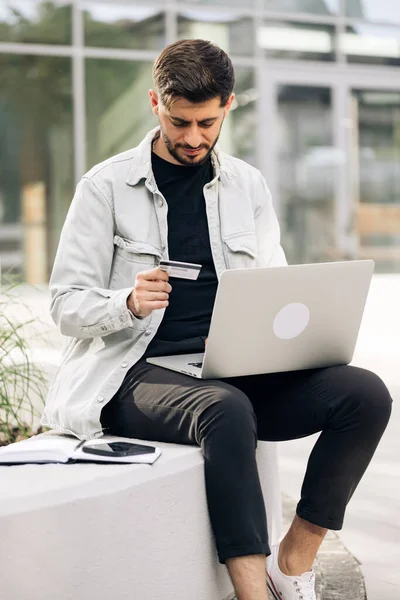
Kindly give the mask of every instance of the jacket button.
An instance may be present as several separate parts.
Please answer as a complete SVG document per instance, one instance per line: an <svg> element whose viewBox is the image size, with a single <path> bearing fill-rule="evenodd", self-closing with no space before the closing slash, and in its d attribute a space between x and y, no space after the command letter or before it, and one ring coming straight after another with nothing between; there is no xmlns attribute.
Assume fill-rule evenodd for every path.
<svg viewBox="0 0 400 600"><path fill-rule="evenodd" d="M160 207L164 206L163 205L163 200L161 199L160 198L159 202L158 202Z"/></svg>
<svg viewBox="0 0 400 600"><path fill-rule="evenodd" d="M146 337L147 336L151 335L151 330L146 330L145 333Z"/></svg>
<svg viewBox="0 0 400 600"><path fill-rule="evenodd" d="M128 365L129 364L125 362L124 361L121 365L122 368L126 368Z"/></svg>
<svg viewBox="0 0 400 600"><path fill-rule="evenodd" d="M97 399L97 401L101 403L104 402L105 399L104 396L98 396Z"/></svg>

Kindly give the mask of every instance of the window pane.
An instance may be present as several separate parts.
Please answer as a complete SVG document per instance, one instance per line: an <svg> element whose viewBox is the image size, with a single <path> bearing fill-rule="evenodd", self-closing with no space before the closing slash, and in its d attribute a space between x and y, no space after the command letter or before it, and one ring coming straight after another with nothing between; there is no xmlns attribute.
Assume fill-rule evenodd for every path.
<svg viewBox="0 0 400 600"><path fill-rule="evenodd" d="M356 232L359 243L358 255L362 258L373 258L376 262L377 272L395 272L400 270L400 143L399 139L400 123L400 96L399 92L368 90L353 90L353 106L354 130L358 133L352 138L353 148L353 201L357 211Z"/></svg>
<svg viewBox="0 0 400 600"><path fill-rule="evenodd" d="M367 24L359 24L354 26L348 27L346 33L341 36L340 43L343 51L347 56L348 61L352 63L363 63L383 65L400 65L400 28L369 25Z"/></svg>
<svg viewBox="0 0 400 600"><path fill-rule="evenodd" d="M391 23L395 22L400 23L400 3L396 0L346 0L346 13L348 17L360 18L372 21L385 21Z"/></svg>
<svg viewBox="0 0 400 600"><path fill-rule="evenodd" d="M265 8L275 11L306 13L311 13L321 15L327 15L336 14L339 9L339 0L264 0Z"/></svg>
<svg viewBox="0 0 400 600"><path fill-rule="evenodd" d="M255 81L253 69L242 67L235 67L236 84L235 89L236 98L229 114L225 121L221 131L220 144L222 150L256 166L256 137L257 133L256 114L256 101L258 97L258 93L255 87Z"/></svg>
<svg viewBox="0 0 400 600"><path fill-rule="evenodd" d="M296 23L283 22L281 23L270 23L258 29L257 40L259 45L264 49L269 57L279 58L302 59L329 61L335 60L335 31L333 27L328 25L316 25Z"/></svg>
<svg viewBox="0 0 400 600"><path fill-rule="evenodd" d="M137 145L149 130L157 125L158 121L153 117L148 96L148 91L152 86L152 63L96 59L86 59L86 93L87 109L86 113L88 166L92 166L102 160Z"/></svg>
<svg viewBox="0 0 400 600"><path fill-rule="evenodd" d="M73 151L71 73L71 62L70 58L0 54L0 256L4 270L9 269L24 276L29 283L46 283L50 272L62 225L73 194Z"/></svg>
<svg viewBox="0 0 400 600"><path fill-rule="evenodd" d="M118 4L91 2L83 2L81 7L84 11L85 35L85 45L90 46L137 49L160 49L166 45L164 14L157 9L147 6L138 6L130 4Z"/></svg>
<svg viewBox="0 0 400 600"><path fill-rule="evenodd" d="M201 11L189 10L178 16L178 39L192 39L201 38L209 40L217 44L231 55L252 55L254 44L254 32L252 19L226 13L209 13Z"/></svg>
<svg viewBox="0 0 400 600"><path fill-rule="evenodd" d="M340 162L337 150L333 147L332 126L332 107L331 90L327 88L292 86L280 86L278 91L279 131L279 152L278 159L281 212L282 241L290 263L296 264L335 259L335 240L334 183Z"/></svg>
<svg viewBox="0 0 400 600"><path fill-rule="evenodd" d="M72 36L71 29L71 20L72 14L70 1L56 0L50 1L28 0L10 0L6 2L0 2L0 41L34 43L65 44L70 44Z"/></svg>

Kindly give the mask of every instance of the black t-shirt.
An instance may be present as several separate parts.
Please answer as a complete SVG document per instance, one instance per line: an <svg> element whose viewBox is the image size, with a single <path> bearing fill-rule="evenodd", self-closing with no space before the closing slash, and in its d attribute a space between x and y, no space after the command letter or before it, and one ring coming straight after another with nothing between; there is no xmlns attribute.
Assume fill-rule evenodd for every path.
<svg viewBox="0 0 400 600"><path fill-rule="evenodd" d="M159 191L163 194L168 206L168 243L170 260L198 263L203 266L196 281L174 278L169 279L172 289L169 297L169 305L155 337L149 345L144 357L204 351L204 341L208 333L218 283L211 251L203 188L213 177L211 158L200 166L190 167L173 164L152 153L152 167Z"/></svg>

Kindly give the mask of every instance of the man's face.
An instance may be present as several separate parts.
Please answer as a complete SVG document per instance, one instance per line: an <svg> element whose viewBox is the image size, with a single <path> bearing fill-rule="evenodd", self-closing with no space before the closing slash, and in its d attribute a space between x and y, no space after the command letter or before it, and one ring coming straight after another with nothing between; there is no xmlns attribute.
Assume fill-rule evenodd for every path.
<svg viewBox="0 0 400 600"><path fill-rule="evenodd" d="M233 93L225 107L220 107L220 98L214 98L203 103L194 104L182 98L175 101L169 110L159 101L156 92L151 90L150 95L153 111L159 117L161 136L160 145L157 149L162 157L171 162L186 166L196 166L205 162L218 140L223 121L229 110L234 98Z"/></svg>

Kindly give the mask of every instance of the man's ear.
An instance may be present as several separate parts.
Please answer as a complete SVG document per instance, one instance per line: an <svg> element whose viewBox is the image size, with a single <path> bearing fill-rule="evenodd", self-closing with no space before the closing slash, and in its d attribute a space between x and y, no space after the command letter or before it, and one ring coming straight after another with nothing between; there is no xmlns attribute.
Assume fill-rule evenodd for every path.
<svg viewBox="0 0 400 600"><path fill-rule="evenodd" d="M159 101L157 92L154 90L150 89L149 91L149 95L152 111L155 116L158 116L159 110Z"/></svg>
<svg viewBox="0 0 400 600"><path fill-rule="evenodd" d="M232 93L224 107L224 116L226 117L228 114L231 108L233 102L235 98L235 94L233 93Z"/></svg>

